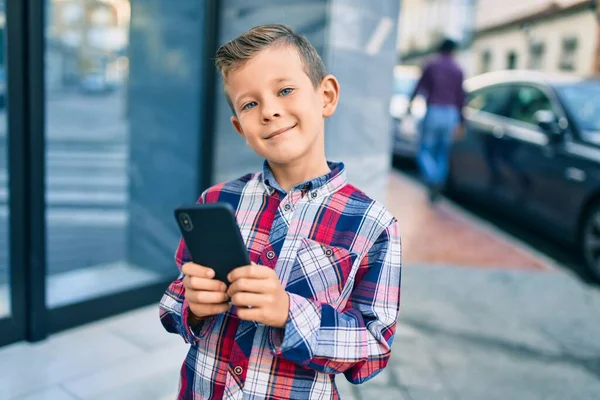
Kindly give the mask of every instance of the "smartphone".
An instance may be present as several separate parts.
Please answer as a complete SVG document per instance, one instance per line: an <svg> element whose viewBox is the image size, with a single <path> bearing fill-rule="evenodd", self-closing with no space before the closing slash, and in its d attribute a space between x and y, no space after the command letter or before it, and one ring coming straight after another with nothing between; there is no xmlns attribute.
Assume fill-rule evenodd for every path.
<svg viewBox="0 0 600 400"><path fill-rule="evenodd" d="M193 262L200 265L211 268L215 271L215 278L229 285L227 275L235 268L251 264L248 253L236 220L233 208L227 203L211 203L182 206L175 209L175 217L189 253Z"/></svg>

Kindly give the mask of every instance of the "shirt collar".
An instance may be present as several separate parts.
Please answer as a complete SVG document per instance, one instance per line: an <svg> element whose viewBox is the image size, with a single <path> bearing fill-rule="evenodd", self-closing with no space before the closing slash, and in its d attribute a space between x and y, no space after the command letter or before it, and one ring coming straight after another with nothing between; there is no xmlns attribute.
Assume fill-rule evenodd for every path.
<svg viewBox="0 0 600 400"><path fill-rule="evenodd" d="M329 173L301 183L292 188L291 192L298 190L325 193L331 193L339 189L347 183L345 167L342 162L328 162L327 163L330 169ZM266 190L271 194L276 191L286 195L286 191L279 186L267 161L265 159L263 166L262 180Z"/></svg>

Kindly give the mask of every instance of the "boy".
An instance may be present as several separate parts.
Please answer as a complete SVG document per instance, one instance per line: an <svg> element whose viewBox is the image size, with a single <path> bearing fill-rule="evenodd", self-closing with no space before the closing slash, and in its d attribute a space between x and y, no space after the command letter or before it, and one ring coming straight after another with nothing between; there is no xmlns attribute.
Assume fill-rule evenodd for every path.
<svg viewBox="0 0 600 400"><path fill-rule="evenodd" d="M225 93L232 110L231 122L236 130L253 150L265 159L263 171L212 187L202 193L199 202L228 202L236 211L236 217L253 265L237 268L228 275L229 287L215 279L211 267L192 264L184 242L180 241L175 260L182 273L168 288L160 303L160 319L167 331L180 334L191 347L181 371L179 399L339 399L333 375L342 372L350 382L357 384L373 377L388 364L399 308L401 265L401 248L397 222L386 209L347 182L343 164L327 162L324 149L324 119L332 116L338 103L339 85L335 77L327 74L321 59L308 41L283 25L258 26L222 46L216 54L216 64L223 77Z"/></svg>

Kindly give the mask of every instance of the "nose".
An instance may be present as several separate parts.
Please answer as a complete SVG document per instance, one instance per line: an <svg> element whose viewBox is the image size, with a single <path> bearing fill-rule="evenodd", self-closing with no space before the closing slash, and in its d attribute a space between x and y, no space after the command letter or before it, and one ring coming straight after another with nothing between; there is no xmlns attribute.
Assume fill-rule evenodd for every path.
<svg viewBox="0 0 600 400"><path fill-rule="evenodd" d="M261 111L262 113L262 119L264 123L268 122L274 119L281 117L282 111L278 101L274 99L268 101L263 101L263 106Z"/></svg>

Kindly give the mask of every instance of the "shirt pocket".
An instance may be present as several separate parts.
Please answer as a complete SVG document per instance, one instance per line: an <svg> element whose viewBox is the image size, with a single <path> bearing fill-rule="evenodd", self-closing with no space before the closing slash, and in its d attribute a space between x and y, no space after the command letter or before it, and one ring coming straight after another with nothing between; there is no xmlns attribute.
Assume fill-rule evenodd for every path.
<svg viewBox="0 0 600 400"><path fill-rule="evenodd" d="M326 245L310 239L303 238L299 248L292 268L286 289L288 291L320 302L324 302L332 305L338 301L352 271L353 264L356 259L356 255L345 248Z"/></svg>

